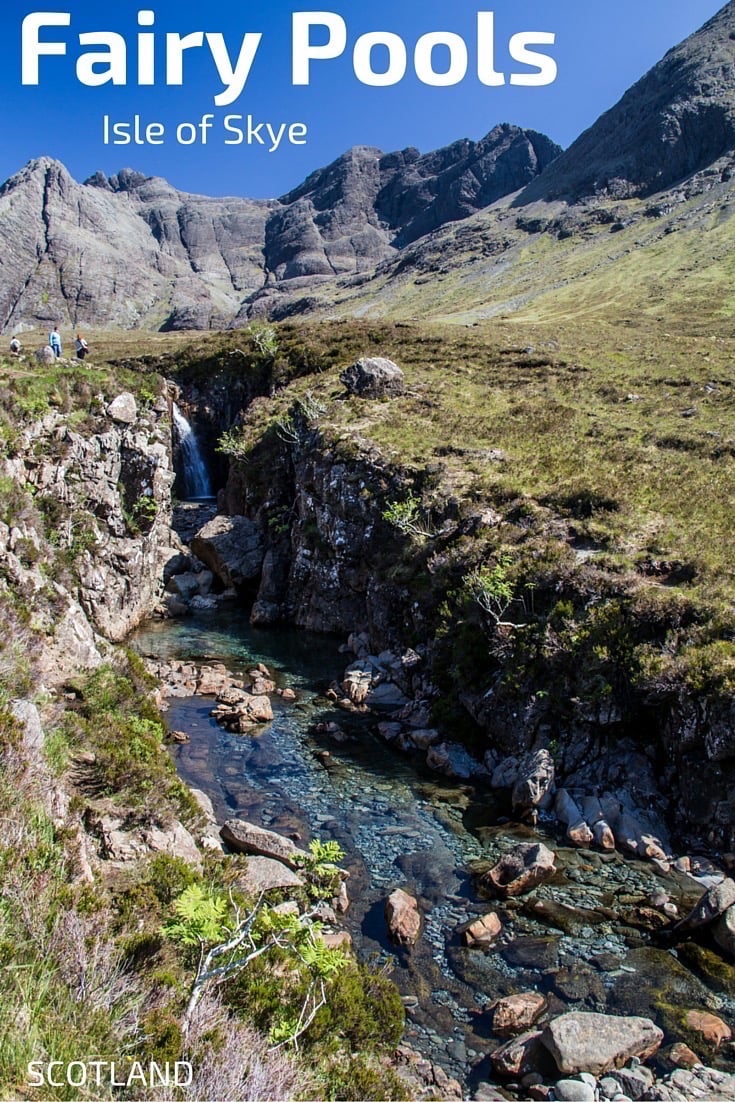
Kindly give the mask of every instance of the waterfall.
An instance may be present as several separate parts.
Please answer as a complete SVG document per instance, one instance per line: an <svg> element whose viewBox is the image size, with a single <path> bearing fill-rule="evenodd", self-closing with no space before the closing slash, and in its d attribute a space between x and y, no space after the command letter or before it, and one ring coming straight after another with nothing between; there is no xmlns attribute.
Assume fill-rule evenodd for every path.
<svg viewBox="0 0 735 1102"><path fill-rule="evenodd" d="M173 407L173 417L175 432L179 442L185 499L209 498L213 496L211 482L192 426L174 402Z"/></svg>

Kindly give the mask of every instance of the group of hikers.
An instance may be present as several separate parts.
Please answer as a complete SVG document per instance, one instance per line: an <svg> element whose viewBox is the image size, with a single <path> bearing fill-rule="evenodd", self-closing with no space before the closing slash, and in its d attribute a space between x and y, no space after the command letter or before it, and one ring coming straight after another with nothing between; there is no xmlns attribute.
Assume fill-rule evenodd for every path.
<svg viewBox="0 0 735 1102"><path fill-rule="evenodd" d="M58 327L55 326L50 332L48 338L48 345L53 351L55 358L60 358L62 354L62 340ZM89 346L87 342L81 334L77 333L75 341L75 346L76 358L83 361L89 352ZM22 345L17 336L13 336L10 342L10 352L15 355L19 355L22 350Z"/></svg>

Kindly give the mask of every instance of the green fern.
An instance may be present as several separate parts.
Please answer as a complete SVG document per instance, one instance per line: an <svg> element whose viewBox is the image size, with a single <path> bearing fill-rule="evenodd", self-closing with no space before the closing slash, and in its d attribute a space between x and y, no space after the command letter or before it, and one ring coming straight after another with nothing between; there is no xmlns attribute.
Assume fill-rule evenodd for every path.
<svg viewBox="0 0 735 1102"><path fill-rule="evenodd" d="M193 884L186 888L175 902L176 917L164 925L163 930L167 937L186 945L192 945L214 943L221 939L227 931L225 920L228 908L227 902L223 897L210 895L200 884Z"/></svg>

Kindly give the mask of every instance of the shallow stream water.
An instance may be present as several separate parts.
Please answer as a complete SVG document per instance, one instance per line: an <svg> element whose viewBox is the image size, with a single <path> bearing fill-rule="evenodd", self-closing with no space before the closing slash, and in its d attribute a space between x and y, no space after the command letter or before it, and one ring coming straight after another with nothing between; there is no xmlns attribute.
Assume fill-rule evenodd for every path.
<svg viewBox="0 0 735 1102"><path fill-rule="evenodd" d="M498 824L498 810L491 793L438 777L419 764L393 752L374 734L370 723L339 714L320 693L348 664L336 639L294 631L252 629L241 609L146 625L131 640L141 653L157 658L223 662L239 676L260 661L272 670L278 683L298 691L296 705L273 698L275 721L256 735L231 735L211 720L212 698L171 698L166 718L170 728L188 732L190 741L172 750L182 779L210 795L219 821L237 816L280 832L337 840L345 850L352 904L345 919L359 955L387 966L409 1009L405 1040L469 1085L490 1075L486 1053L497 1045L486 1008L500 996L531 989L543 990L556 1012L569 1008L651 1016L665 1029L668 1041L683 1039L700 1050L682 1025L682 1009L707 1009L735 1022L735 969L709 947L686 944L672 950L654 945L649 934L631 925L630 910L650 892L663 887L684 914L703 889L687 877L663 877L649 864L562 846L552 824L535 832L510 824ZM469 869L473 862L494 860L517 841L541 836L556 853L560 873L534 897L579 908L603 908L611 917L591 923L584 914L540 921L522 901L486 902L475 894ZM386 939L382 905L387 895L399 885L416 893L425 919L421 939L409 953L396 950ZM463 947L459 930L469 919L495 909L505 926L496 948L487 953ZM339 745L311 732L319 719L336 720L350 737ZM705 1051L708 1060L733 1071L731 1054L723 1051L715 1060ZM326 767L319 752L329 750Z"/></svg>

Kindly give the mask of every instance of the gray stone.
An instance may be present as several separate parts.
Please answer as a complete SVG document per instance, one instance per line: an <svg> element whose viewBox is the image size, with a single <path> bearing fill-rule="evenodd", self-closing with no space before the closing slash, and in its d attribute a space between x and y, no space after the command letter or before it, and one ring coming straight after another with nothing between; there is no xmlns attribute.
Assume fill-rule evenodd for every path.
<svg viewBox="0 0 735 1102"><path fill-rule="evenodd" d="M175 820L165 831L157 827L137 828L130 830L123 829L124 821L120 816L102 814L97 823L97 829L101 839L103 855L108 859L117 862L126 862L135 861L148 857L153 853L161 853L180 858L201 871L202 865L200 852L191 834L181 823Z"/></svg>
<svg viewBox="0 0 735 1102"><path fill-rule="evenodd" d="M308 859L308 854L298 848L291 839L240 819L231 819L224 824L219 833L229 847L237 852L272 858L281 862L292 868L298 868L301 862Z"/></svg>
<svg viewBox="0 0 735 1102"><path fill-rule="evenodd" d="M358 397L372 399L387 397L397 397L404 393L405 388L404 373L392 360L380 357L367 357L359 360L341 373L340 380L350 393Z"/></svg>
<svg viewBox="0 0 735 1102"><path fill-rule="evenodd" d="M174 575L169 581L166 588L169 593L176 594L185 599L189 599L200 592L200 576L192 572L188 572Z"/></svg>
<svg viewBox="0 0 735 1102"><path fill-rule="evenodd" d="M599 1080L599 1087L602 1097L610 1100L614 1098L618 1095L620 1088L619 1084L616 1079L606 1076Z"/></svg>
<svg viewBox="0 0 735 1102"><path fill-rule="evenodd" d="M263 856L248 856L246 871L240 879L240 883L244 890L254 895L258 895L262 892L278 889L302 888L305 882L294 871L279 860Z"/></svg>
<svg viewBox="0 0 735 1102"><path fill-rule="evenodd" d="M216 516L199 530L190 543L192 552L207 565L220 580L225 587L238 589L259 577L263 562L264 550L260 530L254 522L243 516Z"/></svg>
<svg viewBox="0 0 735 1102"><path fill-rule="evenodd" d="M607 1071L621 1067L634 1055L644 1060L658 1050L664 1034L650 1019L639 1017L623 1017L593 1013L571 1012L554 1019L544 1030L542 1040L553 1056L560 1072L567 1075L586 1071L598 1076Z"/></svg>
<svg viewBox="0 0 735 1102"><path fill-rule="evenodd" d="M196 788L191 788L190 791L200 808L208 822L211 823L216 823L216 816L211 798L201 790Z"/></svg>
<svg viewBox="0 0 735 1102"><path fill-rule="evenodd" d="M728 957L735 960L735 905L728 908L723 915L722 914L713 927L713 936L718 945Z"/></svg>
<svg viewBox="0 0 735 1102"><path fill-rule="evenodd" d="M41 365L50 365L55 363L56 359L55 353L49 345L45 345L36 349L34 353L35 358Z"/></svg>
<svg viewBox="0 0 735 1102"><path fill-rule="evenodd" d="M137 418L137 404L133 395L128 392L123 392L112 401L107 408L108 415L115 421L122 424L129 425L133 424Z"/></svg>
<svg viewBox="0 0 735 1102"><path fill-rule="evenodd" d="M21 724L23 731L22 738L24 747L28 753L37 753L41 750L44 740L44 733L40 716L37 707L28 700L16 700L11 703L10 710L15 719Z"/></svg>
<svg viewBox="0 0 735 1102"><path fill-rule="evenodd" d="M480 764L473 758L464 747L456 743L444 742L443 743L431 745L427 751L426 762L431 769L447 776L463 779L468 779L482 770Z"/></svg>
<svg viewBox="0 0 735 1102"><path fill-rule="evenodd" d="M409 700L402 691L394 684L390 682L382 682L371 688L367 694L365 702L369 707L379 709L395 709L403 707Z"/></svg>
<svg viewBox="0 0 735 1102"><path fill-rule="evenodd" d="M595 1102L596 1094L595 1090L588 1084L580 1080L564 1079L558 1081L554 1087L554 1092L556 1099L560 1102Z"/></svg>
<svg viewBox="0 0 735 1102"><path fill-rule="evenodd" d="M654 1083L654 1074L650 1069L642 1065L638 1065L617 1070L611 1072L610 1077L618 1082L618 1093L624 1093L636 1102L640 1099L644 1098Z"/></svg>

